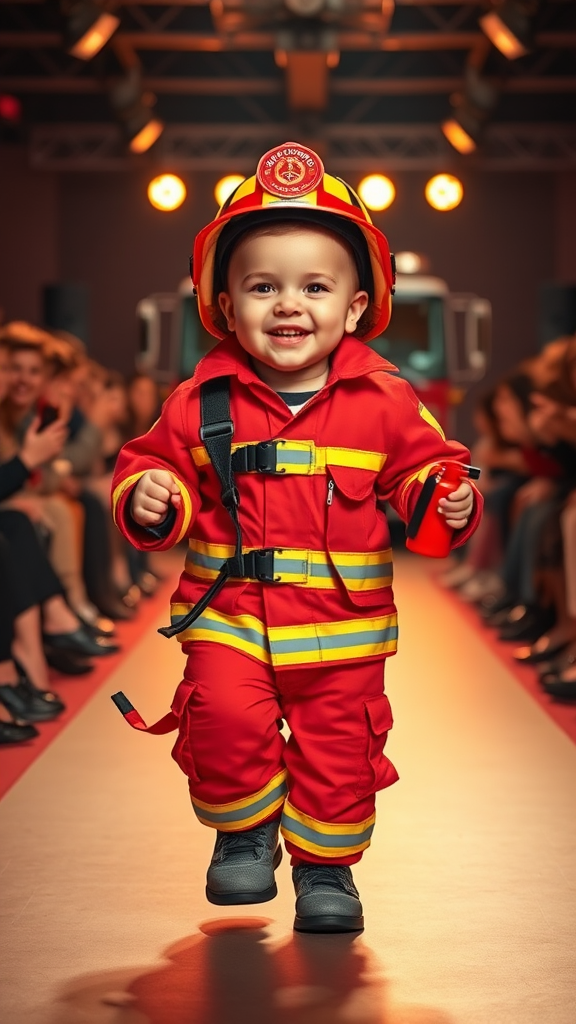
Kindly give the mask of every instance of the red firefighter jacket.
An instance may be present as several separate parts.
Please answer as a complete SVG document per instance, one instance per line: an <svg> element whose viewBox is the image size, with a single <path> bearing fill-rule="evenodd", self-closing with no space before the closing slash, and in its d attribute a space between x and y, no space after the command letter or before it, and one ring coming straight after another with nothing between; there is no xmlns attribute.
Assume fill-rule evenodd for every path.
<svg viewBox="0 0 576 1024"><path fill-rule="evenodd" d="M180 641L206 640L227 644L279 669L381 657L394 653L397 640L397 620L392 591L392 558L388 525L380 504L387 500L405 522L409 519L424 480L438 461L469 461L469 451L458 442L448 441L407 382L393 375L394 367L361 342L346 335L333 354L327 384L294 416L279 395L257 377L246 354L232 335L201 360L192 379L180 385L165 403L161 417L147 434L126 444L119 455L113 482L113 515L123 534L140 549L166 549L185 538L189 539L185 566L172 602L173 622L183 617L208 589L224 560L234 554L234 526L220 499L221 486L200 438L200 386L206 380L229 374L231 415L234 425L233 448L276 440L277 473L247 472L236 476L244 551L274 547L274 583L230 579L198 620L178 636ZM172 529L161 541L136 524L130 516L130 495L142 474L155 467L170 471L183 496ZM454 546L464 543L479 523L482 499L476 491L473 515L465 529L454 532Z"/></svg>

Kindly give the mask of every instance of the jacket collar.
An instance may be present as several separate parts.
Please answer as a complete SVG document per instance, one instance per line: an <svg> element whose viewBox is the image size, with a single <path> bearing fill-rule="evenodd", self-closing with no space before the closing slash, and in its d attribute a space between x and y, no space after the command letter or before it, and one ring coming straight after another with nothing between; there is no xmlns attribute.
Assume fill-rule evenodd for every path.
<svg viewBox="0 0 576 1024"><path fill-rule="evenodd" d="M193 386L199 386L204 382L220 376L236 376L243 383L265 385L253 370L248 355L240 345L235 335L229 335L202 359L196 368L192 381ZM379 355L364 343L346 334L333 353L327 385L339 379L349 379L380 372L398 372L397 367Z"/></svg>

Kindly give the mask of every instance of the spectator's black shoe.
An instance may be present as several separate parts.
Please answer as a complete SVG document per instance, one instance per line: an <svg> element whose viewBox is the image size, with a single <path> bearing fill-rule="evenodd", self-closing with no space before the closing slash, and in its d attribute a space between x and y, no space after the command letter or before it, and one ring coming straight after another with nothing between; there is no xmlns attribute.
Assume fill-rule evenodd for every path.
<svg viewBox="0 0 576 1024"><path fill-rule="evenodd" d="M547 680L542 680L542 685L545 692L557 700L562 701L572 702L576 701L576 679L569 680L564 678L561 673L551 673Z"/></svg>
<svg viewBox="0 0 576 1024"><path fill-rule="evenodd" d="M561 673L570 666L576 664L576 645L572 644L566 650L550 661L538 664L536 668L540 682L551 681L556 675Z"/></svg>
<svg viewBox="0 0 576 1024"><path fill-rule="evenodd" d="M501 594L491 593L484 596L478 604L478 609L483 619L487 620L497 613L509 612L515 603L513 598L507 593Z"/></svg>
<svg viewBox="0 0 576 1024"><path fill-rule="evenodd" d="M363 911L358 892L354 884L350 867L341 865L306 863L293 867L293 881L296 894L296 914L294 927L297 931L318 933L363 931L364 926Z"/></svg>
<svg viewBox="0 0 576 1024"><path fill-rule="evenodd" d="M532 665L549 661L566 649L568 645L568 641L557 644L545 643L543 642L549 638L542 636L539 640L534 643L518 648L512 653L515 660L523 664L528 664Z"/></svg>
<svg viewBox="0 0 576 1024"><path fill-rule="evenodd" d="M499 639L505 641L524 641L528 643L533 643L537 640L555 624L555 613L552 607L545 609L523 606L519 606L510 613L507 621L500 630Z"/></svg>
<svg viewBox="0 0 576 1024"><path fill-rule="evenodd" d="M209 902L218 905L256 904L269 901L277 895L277 888L274 877L274 871L281 861L283 851L278 843L279 819L243 832L218 832L213 855L207 874L206 896Z"/></svg>
<svg viewBox="0 0 576 1024"><path fill-rule="evenodd" d="M53 691L43 690L35 686L25 673L19 668L20 675L16 689L25 697L34 697L38 700L44 702L47 706L58 710L58 713L62 713L65 709L65 705L59 696Z"/></svg>
<svg viewBox="0 0 576 1024"><path fill-rule="evenodd" d="M35 695L27 693L21 689L19 685L2 684L0 688L0 701L9 712L12 717L28 723L33 723L50 721L59 715L64 707L47 703Z"/></svg>
<svg viewBox="0 0 576 1024"><path fill-rule="evenodd" d="M109 638L100 636L92 636L82 625L72 632L61 634L44 634L43 640L46 645L52 649L63 650L73 654L90 657L108 655L116 653L122 648Z"/></svg>
<svg viewBox="0 0 576 1024"><path fill-rule="evenodd" d="M46 660L49 666L64 675L75 676L83 675L89 673L94 670L94 665L86 659L67 651L55 648L45 645L44 649Z"/></svg>
<svg viewBox="0 0 576 1024"><path fill-rule="evenodd" d="M0 721L0 745L12 745L28 741L38 736L39 732L33 725L17 721L13 722L8 722Z"/></svg>

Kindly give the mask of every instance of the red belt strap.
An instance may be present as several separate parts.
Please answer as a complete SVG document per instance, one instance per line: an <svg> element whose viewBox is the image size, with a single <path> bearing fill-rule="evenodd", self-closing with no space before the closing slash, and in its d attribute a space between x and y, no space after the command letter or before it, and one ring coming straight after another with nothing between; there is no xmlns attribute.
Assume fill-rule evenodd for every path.
<svg viewBox="0 0 576 1024"><path fill-rule="evenodd" d="M142 717L122 691L120 691L110 696L111 698L125 719L129 724L134 729L156 735L166 734L173 731L178 728L179 721L177 716L171 711L153 725L147 726Z"/></svg>

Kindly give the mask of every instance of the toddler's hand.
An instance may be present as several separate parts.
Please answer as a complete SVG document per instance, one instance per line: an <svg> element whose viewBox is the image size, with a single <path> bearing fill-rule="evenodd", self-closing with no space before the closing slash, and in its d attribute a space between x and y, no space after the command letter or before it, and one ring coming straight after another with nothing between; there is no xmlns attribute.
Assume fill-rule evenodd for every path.
<svg viewBox="0 0 576 1024"><path fill-rule="evenodd" d="M155 526L164 521L171 503L177 510L181 503L181 493L171 474L165 470L149 470L141 477L135 489L132 501L131 512L133 519L141 526Z"/></svg>
<svg viewBox="0 0 576 1024"><path fill-rule="evenodd" d="M473 506L473 490L468 482L463 481L458 488L447 497L440 499L438 511L445 516L447 525L454 529L461 529L466 525L471 514Z"/></svg>

